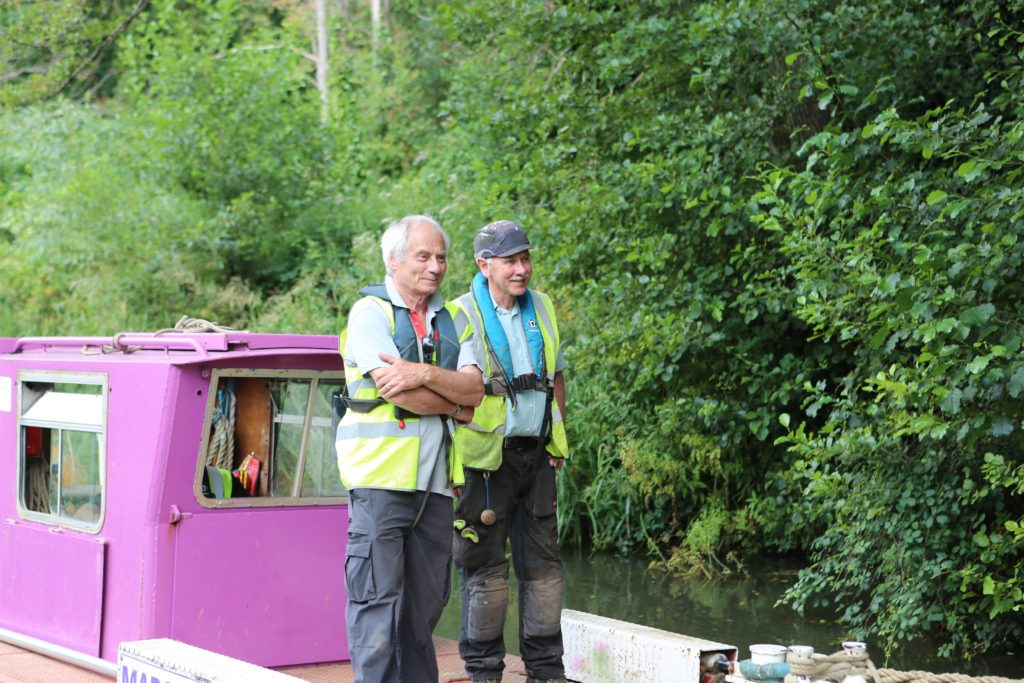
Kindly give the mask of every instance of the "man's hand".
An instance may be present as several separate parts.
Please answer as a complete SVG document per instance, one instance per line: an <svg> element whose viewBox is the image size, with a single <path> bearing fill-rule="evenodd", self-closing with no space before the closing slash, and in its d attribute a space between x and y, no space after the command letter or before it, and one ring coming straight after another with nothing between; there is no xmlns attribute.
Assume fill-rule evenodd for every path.
<svg viewBox="0 0 1024 683"><path fill-rule="evenodd" d="M373 376L381 396L390 401L400 394L419 388L427 382L431 366L424 364L410 362L392 355L380 353L379 358L388 363L388 367L380 368L373 372Z"/></svg>
<svg viewBox="0 0 1024 683"><path fill-rule="evenodd" d="M548 456L549 461L550 465L554 468L556 472L560 471L565 464L565 458L561 458L550 456Z"/></svg>

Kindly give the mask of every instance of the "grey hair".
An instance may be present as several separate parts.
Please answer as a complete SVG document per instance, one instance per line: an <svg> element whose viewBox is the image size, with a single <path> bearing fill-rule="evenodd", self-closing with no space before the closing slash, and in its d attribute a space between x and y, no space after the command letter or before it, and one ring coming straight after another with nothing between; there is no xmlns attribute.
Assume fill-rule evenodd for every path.
<svg viewBox="0 0 1024 683"><path fill-rule="evenodd" d="M448 234L435 219L424 215L411 215L391 223L382 235L381 242L382 255L387 274L392 276L393 272L389 262L392 255L400 262L404 259L408 247L410 230L413 225L423 223L432 227L441 235L444 241L446 255L450 248L450 239Z"/></svg>

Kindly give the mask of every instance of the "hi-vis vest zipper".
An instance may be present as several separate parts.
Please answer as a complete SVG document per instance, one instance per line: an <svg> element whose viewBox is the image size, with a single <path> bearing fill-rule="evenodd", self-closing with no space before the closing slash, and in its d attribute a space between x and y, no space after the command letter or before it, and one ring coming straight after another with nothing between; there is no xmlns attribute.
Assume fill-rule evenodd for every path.
<svg viewBox="0 0 1024 683"><path fill-rule="evenodd" d="M489 390L476 410L470 424L457 423L454 438L457 456L465 467L495 472L501 464L506 414L507 396L491 394ZM481 364L485 386L500 376L501 370L492 363L490 354L484 345L484 323L475 298L470 291L456 299L455 326L461 343L475 331L474 346L477 362ZM549 385L553 385L556 363L560 342L553 305L547 295L530 289L529 293L533 300L544 342L544 355L546 378ZM568 456L568 445L563 419L556 400L552 396L550 436L546 452L555 457L564 458ZM461 468L456 466L456 484L461 482Z"/></svg>
<svg viewBox="0 0 1024 683"><path fill-rule="evenodd" d="M358 367L351 367L345 363L347 409L339 424L336 443L339 471L343 485L349 489L363 487L415 491L417 485L420 438L420 417L406 412L381 398L372 377L364 377ZM394 307L381 286L379 290L369 287L361 291L386 314L400 355L405 360L419 362L419 347L406 309L399 309L400 318L397 327ZM450 370L456 370L460 345L452 321L457 311L452 303L446 303L445 308L437 312L433 321L440 338L435 344L436 364ZM461 468L455 466L457 458L448 452L448 481L463 480ZM341 334L339 351L343 353L348 328Z"/></svg>

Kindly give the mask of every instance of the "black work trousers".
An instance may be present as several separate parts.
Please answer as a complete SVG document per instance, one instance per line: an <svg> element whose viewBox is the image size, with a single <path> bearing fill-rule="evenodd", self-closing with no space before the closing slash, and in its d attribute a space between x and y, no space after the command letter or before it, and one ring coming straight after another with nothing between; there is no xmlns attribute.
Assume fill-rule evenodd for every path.
<svg viewBox="0 0 1024 683"><path fill-rule="evenodd" d="M504 447L502 465L492 474L466 468L466 482L454 515L475 531L480 541L474 542L456 530L452 555L458 567L462 585L462 622L459 647L461 656L473 681L501 678L506 653L503 632L509 594L509 566L506 556L506 540L510 541L513 566L519 583L519 636L521 657L530 676L541 680L564 676L563 651L560 618L563 599L563 569L558 550L555 473L541 445L530 448ZM496 514L496 522L489 526L482 523L481 516L487 504Z"/></svg>

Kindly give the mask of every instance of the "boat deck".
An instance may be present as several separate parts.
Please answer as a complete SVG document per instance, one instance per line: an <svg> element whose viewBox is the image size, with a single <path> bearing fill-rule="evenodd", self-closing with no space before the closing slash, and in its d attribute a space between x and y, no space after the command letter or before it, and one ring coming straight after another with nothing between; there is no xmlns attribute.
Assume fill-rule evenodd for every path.
<svg viewBox="0 0 1024 683"><path fill-rule="evenodd" d="M458 642L434 636L434 641L439 669L439 683L462 683L470 680L464 670L462 661L458 655ZM350 683L354 678L349 664L335 664L318 665L280 668L282 672L311 683ZM503 683L523 683L526 679L526 672L520 658L512 655L506 655Z"/></svg>
<svg viewBox="0 0 1024 683"><path fill-rule="evenodd" d="M110 683L111 677L56 660L4 643L0 641L0 680L4 683L50 683L57 681L72 683ZM348 663L329 663L325 664L285 667L279 668L281 672L310 683L350 683L353 679L353 671ZM435 637L434 641L440 673L439 683L461 683L469 681L458 653L458 644L451 640ZM520 658L508 654L505 660L506 667L502 683L521 683L526 680L525 671Z"/></svg>

